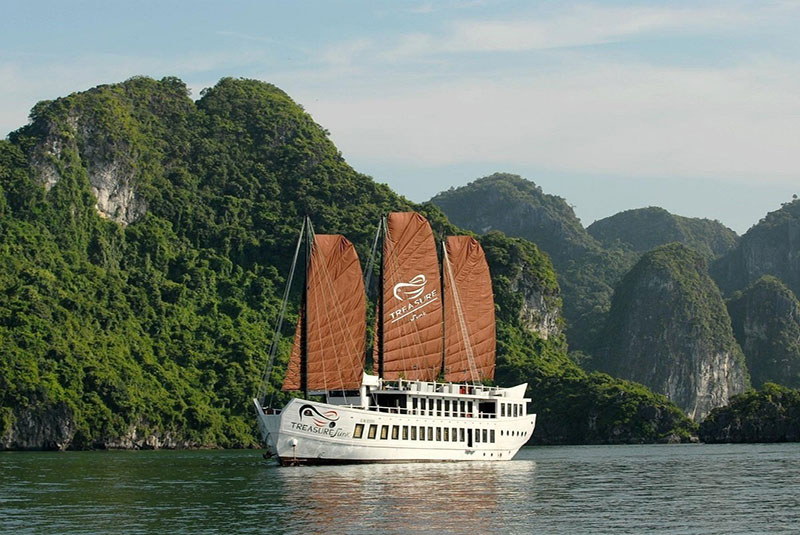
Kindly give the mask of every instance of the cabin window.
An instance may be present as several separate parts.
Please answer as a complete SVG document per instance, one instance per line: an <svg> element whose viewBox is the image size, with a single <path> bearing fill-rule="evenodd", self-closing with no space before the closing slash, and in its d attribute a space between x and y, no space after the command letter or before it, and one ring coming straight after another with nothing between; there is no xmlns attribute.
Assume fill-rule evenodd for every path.
<svg viewBox="0 0 800 535"><path fill-rule="evenodd" d="M402 431L402 439L404 440L408 440L408 436L409 432L408 426L403 426Z"/></svg>
<svg viewBox="0 0 800 535"><path fill-rule="evenodd" d="M459 440L460 442L464 442L465 440L465 429L463 428L459 428Z"/></svg>
<svg viewBox="0 0 800 535"><path fill-rule="evenodd" d="M395 425L393 426L392 427L392 432L391 436L393 440L397 440L399 436L399 426Z"/></svg>
<svg viewBox="0 0 800 535"><path fill-rule="evenodd" d="M433 441L433 427L428 427L428 439L429 441Z"/></svg>
<svg viewBox="0 0 800 535"><path fill-rule="evenodd" d="M440 427L436 427L436 439L437 441L441 441L442 439L442 428Z"/></svg>
<svg viewBox="0 0 800 535"><path fill-rule="evenodd" d="M377 424L373 424L369 426L368 437L370 439L374 439L376 438L377 428Z"/></svg>
<svg viewBox="0 0 800 535"><path fill-rule="evenodd" d="M520 416L524 416L525 414L525 405L521 404L520 405Z"/></svg>
<svg viewBox="0 0 800 535"><path fill-rule="evenodd" d="M442 401L441 399L437 399L436 402L436 407L437 416L441 416L442 414Z"/></svg>
<svg viewBox="0 0 800 535"><path fill-rule="evenodd" d="M501 417L505 417L505 409L506 405L505 403L501 403Z"/></svg>
<svg viewBox="0 0 800 535"><path fill-rule="evenodd" d="M445 400L444 403L444 410L445 416L450 416L450 400Z"/></svg>
<svg viewBox="0 0 800 535"><path fill-rule="evenodd" d="M460 414L462 417L465 413L465 402L466 401L462 400L460 402Z"/></svg>
<svg viewBox="0 0 800 535"><path fill-rule="evenodd" d="M384 425L382 426L381 427L381 433L380 438L384 440L388 438L388 430L389 426L388 425Z"/></svg>
<svg viewBox="0 0 800 535"><path fill-rule="evenodd" d="M487 429L483 429L482 432L482 442L486 443L487 442L487 436L488 434Z"/></svg>
<svg viewBox="0 0 800 535"><path fill-rule="evenodd" d="M412 410L414 414L417 414L418 406L418 398L414 397L412 399Z"/></svg>
<svg viewBox="0 0 800 535"><path fill-rule="evenodd" d="M518 406L519 405L515 404L513 406L513 416L516 417L518 416Z"/></svg>
<svg viewBox="0 0 800 535"><path fill-rule="evenodd" d="M457 428L452 428L451 437L451 441L456 442L457 440Z"/></svg>
<svg viewBox="0 0 800 535"><path fill-rule="evenodd" d="M364 425L360 423L355 425L355 428L353 434L353 438L359 439L362 437L363 433Z"/></svg>
<svg viewBox="0 0 800 535"><path fill-rule="evenodd" d="M443 440L445 441L449 441L449 428L445 427L443 431Z"/></svg>
<svg viewBox="0 0 800 535"><path fill-rule="evenodd" d="M495 434L495 430L493 429L489 431L490 435L489 437L490 443L495 443L495 438L496 440Z"/></svg>
<svg viewBox="0 0 800 535"><path fill-rule="evenodd" d="M426 440L425 439L425 427L421 426L419 428L419 439L422 441Z"/></svg>
<svg viewBox="0 0 800 535"><path fill-rule="evenodd" d="M415 426L411 426L410 430L411 436L411 440L417 440L417 427Z"/></svg>
<svg viewBox="0 0 800 535"><path fill-rule="evenodd" d="M474 433L475 438L475 442L477 443L481 442L480 437L481 439L481 434L479 429L476 429Z"/></svg>

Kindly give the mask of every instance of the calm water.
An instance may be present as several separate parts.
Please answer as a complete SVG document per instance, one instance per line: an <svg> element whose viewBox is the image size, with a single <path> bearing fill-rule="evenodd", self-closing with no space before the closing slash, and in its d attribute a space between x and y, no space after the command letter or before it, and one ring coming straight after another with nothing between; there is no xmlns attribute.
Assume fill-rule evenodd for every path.
<svg viewBox="0 0 800 535"><path fill-rule="evenodd" d="M257 451L167 452L0 453L0 533L166 533L187 534L210 533L357 533L372 534L415 533L689 533L797 533L800 528L800 444L782 445L725 445L577 447L524 448L513 462L280 468L262 460Z"/></svg>

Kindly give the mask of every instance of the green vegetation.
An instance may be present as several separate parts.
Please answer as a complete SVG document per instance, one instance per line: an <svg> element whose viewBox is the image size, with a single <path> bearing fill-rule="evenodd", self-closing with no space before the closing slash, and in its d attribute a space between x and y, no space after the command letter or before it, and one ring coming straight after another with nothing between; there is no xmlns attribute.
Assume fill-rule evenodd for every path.
<svg viewBox="0 0 800 535"><path fill-rule="evenodd" d="M193 103L183 82L173 77L158 81L141 77L38 104L31 112L31 122L0 143L0 448L26 447L13 432L23 422L39 422L40 427L59 430L44 446L80 448L141 445L148 436L167 446L250 446L256 443L249 399L258 386L300 222L309 213L316 231L347 234L366 260L379 216L391 210L422 209L438 234L457 231L434 205L416 206L348 166L321 127L283 92L263 82L225 78ZM520 292L539 292L558 315L558 286L548 259L532 244L495 233L481 239L497 273L499 378L530 381L543 422L550 421L538 435L544 441L647 441L691 431L691 424L674 416L676 409L640 387L582 371L567 358L564 336L542 339L522 322ZM276 395L288 352L293 320L289 317L270 393ZM93 190L102 190L109 199L101 218ZM590 414L594 419L570 426L569 419Z"/></svg>
<svg viewBox="0 0 800 535"><path fill-rule="evenodd" d="M710 260L728 252L737 244L737 234L719 222L706 219L690 218L674 215L658 206L624 211L607 218L595 222L587 228L588 233L608 248L621 248L643 253L661 245L672 242L679 242L699 252Z"/></svg>
<svg viewBox="0 0 800 535"><path fill-rule="evenodd" d="M729 405L715 409L700 425L700 437L702 441L710 443L730 442L735 443L779 442L800 442L800 391L794 390L771 383L765 383L761 391L749 391L732 398Z"/></svg>
<svg viewBox="0 0 800 535"><path fill-rule="evenodd" d="M793 388L800 388L800 304L794 294L777 278L770 276L763 276L742 292L738 292L727 302L734 334L743 349L754 386L759 387L768 382L776 383Z"/></svg>

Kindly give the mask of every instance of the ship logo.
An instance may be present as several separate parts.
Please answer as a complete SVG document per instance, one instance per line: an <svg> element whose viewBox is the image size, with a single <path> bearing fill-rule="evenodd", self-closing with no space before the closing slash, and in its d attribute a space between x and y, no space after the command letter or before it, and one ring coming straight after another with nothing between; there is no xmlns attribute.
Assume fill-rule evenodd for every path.
<svg viewBox="0 0 800 535"><path fill-rule="evenodd" d="M303 420L304 417L310 417L316 427L327 427L332 428L336 427L336 422L339 418L338 412L334 410L329 410L322 413L313 406L308 404L302 406L299 410L300 419Z"/></svg>
<svg viewBox="0 0 800 535"><path fill-rule="evenodd" d="M393 294L396 299L401 301L406 300L413 300L421 296L425 290L426 278L424 274L418 274L406 283L399 283L394 286L393 290Z"/></svg>

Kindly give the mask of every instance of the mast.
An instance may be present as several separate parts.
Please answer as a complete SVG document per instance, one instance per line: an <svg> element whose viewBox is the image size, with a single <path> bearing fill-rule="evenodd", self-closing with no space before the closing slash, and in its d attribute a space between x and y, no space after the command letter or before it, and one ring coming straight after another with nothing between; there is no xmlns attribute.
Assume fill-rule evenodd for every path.
<svg viewBox="0 0 800 535"><path fill-rule="evenodd" d="M311 251L313 235L310 219L307 215L304 222L307 230L306 249L306 258L305 273L301 309L301 328L300 351L300 389L303 393L303 398L308 399L308 315L307 311L308 303L308 293L309 279L308 275L311 258Z"/></svg>
<svg viewBox="0 0 800 535"><path fill-rule="evenodd" d="M442 346L442 355L439 375L444 376L447 372L446 366L447 362L447 349L446 345L447 335L447 322L448 306L447 299L444 298L444 294L443 292L442 307L442 338L444 342ZM446 287L445 283L446 255L447 253L444 240L440 242L442 249L442 253L440 265L440 287L444 292Z"/></svg>
<svg viewBox="0 0 800 535"><path fill-rule="evenodd" d="M383 378L384 358L384 331L383 327L384 319L384 264L386 257L383 250L384 244L381 243L381 260L379 268L379 285L378 298L377 337L378 348L377 352L378 358L378 376ZM380 224L382 227L382 242L386 240L386 217L382 215ZM381 227L378 231L381 232Z"/></svg>

